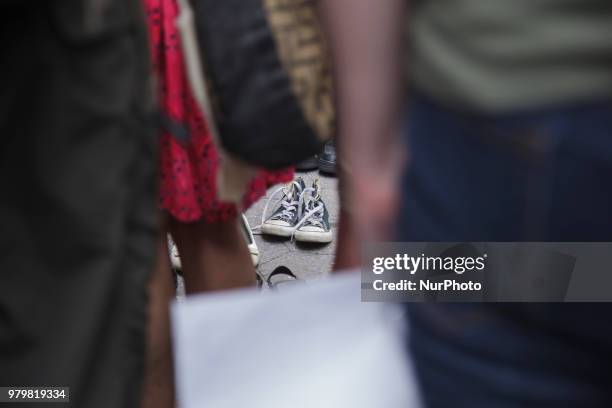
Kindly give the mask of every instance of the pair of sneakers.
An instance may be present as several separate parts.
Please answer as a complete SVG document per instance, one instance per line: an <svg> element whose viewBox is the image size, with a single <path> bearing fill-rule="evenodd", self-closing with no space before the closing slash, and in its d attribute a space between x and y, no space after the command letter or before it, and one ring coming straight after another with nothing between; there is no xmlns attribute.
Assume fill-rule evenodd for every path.
<svg viewBox="0 0 612 408"><path fill-rule="evenodd" d="M265 234L283 237L290 237L302 242L321 243L328 243L332 241L332 233L329 222L329 213L322 199L320 183L318 179L314 181L311 187L307 187L303 179L299 176L290 185L277 189L270 197L263 211L261 230ZM280 203L272 215L266 218L269 205L280 192L284 193Z"/></svg>

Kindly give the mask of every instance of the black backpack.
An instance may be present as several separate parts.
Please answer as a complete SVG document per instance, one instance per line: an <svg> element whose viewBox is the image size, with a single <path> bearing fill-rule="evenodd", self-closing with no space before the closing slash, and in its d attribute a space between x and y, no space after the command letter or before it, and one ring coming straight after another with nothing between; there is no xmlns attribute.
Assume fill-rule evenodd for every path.
<svg viewBox="0 0 612 408"><path fill-rule="evenodd" d="M229 154L254 166L275 169L295 164L319 152L323 143L333 135L335 119L329 61L313 2L301 0L190 0L194 13L198 47L202 58L202 74L206 79L209 100L220 143Z"/></svg>

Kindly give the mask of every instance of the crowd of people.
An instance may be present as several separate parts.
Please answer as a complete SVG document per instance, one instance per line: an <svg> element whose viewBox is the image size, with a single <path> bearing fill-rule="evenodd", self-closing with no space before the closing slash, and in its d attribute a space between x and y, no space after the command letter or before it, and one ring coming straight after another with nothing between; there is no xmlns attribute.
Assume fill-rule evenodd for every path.
<svg viewBox="0 0 612 408"><path fill-rule="evenodd" d="M169 304L174 295L172 265L178 252L187 295L257 285L257 253L250 227L241 214L277 184L259 227L263 233L326 245L334 236L318 180L309 185L291 169L259 169L236 204L220 200L217 186L221 155L210 129L215 118L206 117L193 94L176 19L180 12L178 0L131 0L27 2L3 1L0 117L0 386L69 386L74 407L175 407ZM332 56L338 131L318 155L295 165L298 170L316 169L338 175L341 203L334 268L338 271L359 267L363 241L463 242L534 241L612 242L612 4L605 0L456 0L315 0ZM530 407L604 407L612 405L608 367L612 354L612 331L606 324L607 304L421 304L406 305L410 337L407 341L425 406Z"/></svg>

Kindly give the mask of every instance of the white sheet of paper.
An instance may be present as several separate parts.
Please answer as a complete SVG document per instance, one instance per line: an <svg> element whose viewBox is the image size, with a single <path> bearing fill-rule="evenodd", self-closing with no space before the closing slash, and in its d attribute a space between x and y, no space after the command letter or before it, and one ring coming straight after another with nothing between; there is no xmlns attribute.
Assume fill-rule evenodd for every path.
<svg viewBox="0 0 612 408"><path fill-rule="evenodd" d="M419 406L412 370L408 366L402 317L397 307L376 303L360 303L360 274L351 273L301 285L285 286L282 291L261 293L255 290L242 290L210 295L191 296L172 305L172 312L178 399L180 408L399 408Z"/></svg>

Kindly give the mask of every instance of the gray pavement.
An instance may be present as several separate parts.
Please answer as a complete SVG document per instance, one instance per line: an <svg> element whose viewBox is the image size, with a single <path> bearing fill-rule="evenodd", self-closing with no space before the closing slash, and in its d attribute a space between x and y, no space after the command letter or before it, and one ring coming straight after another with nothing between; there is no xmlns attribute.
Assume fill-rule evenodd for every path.
<svg viewBox="0 0 612 408"><path fill-rule="evenodd" d="M338 220L339 204L336 178L323 175L316 171L304 173L296 173L296 176L302 176L309 187L315 178L320 177L323 199L328 209L330 217L330 222L334 236L332 243L324 245L305 244L285 239L263 235L258 231L254 232L256 241L260 251L260 261L257 269L260 275L265 278L278 266L283 265L288 267L299 279L311 280L323 277L330 272L336 245L336 237ZM267 195L254 204L246 213L251 227L261 224L262 213L269 196L280 186L274 186L268 191ZM268 212L276 208L272 205L281 198L279 193L269 207Z"/></svg>
<svg viewBox="0 0 612 408"><path fill-rule="evenodd" d="M260 252L260 259L257 271L264 280L278 266L283 265L288 267L299 279L308 280L314 280L329 274L332 265L337 239L336 239L339 208L339 203L336 178L323 175L316 171L304 173L296 173L296 176L302 176L307 186L311 185L315 178L320 177L323 200L329 210L330 222L334 237L333 241L329 244L323 245L308 245L285 239L266 236L257 231L253 233ZM281 185L277 185L269 189L266 195L254 204L246 213L251 228L261 224L262 213L269 197ZM182 299L185 294L183 279L178 277L177 298ZM268 211L272 212L275 207L274 205L280 198L280 193L270 205Z"/></svg>

